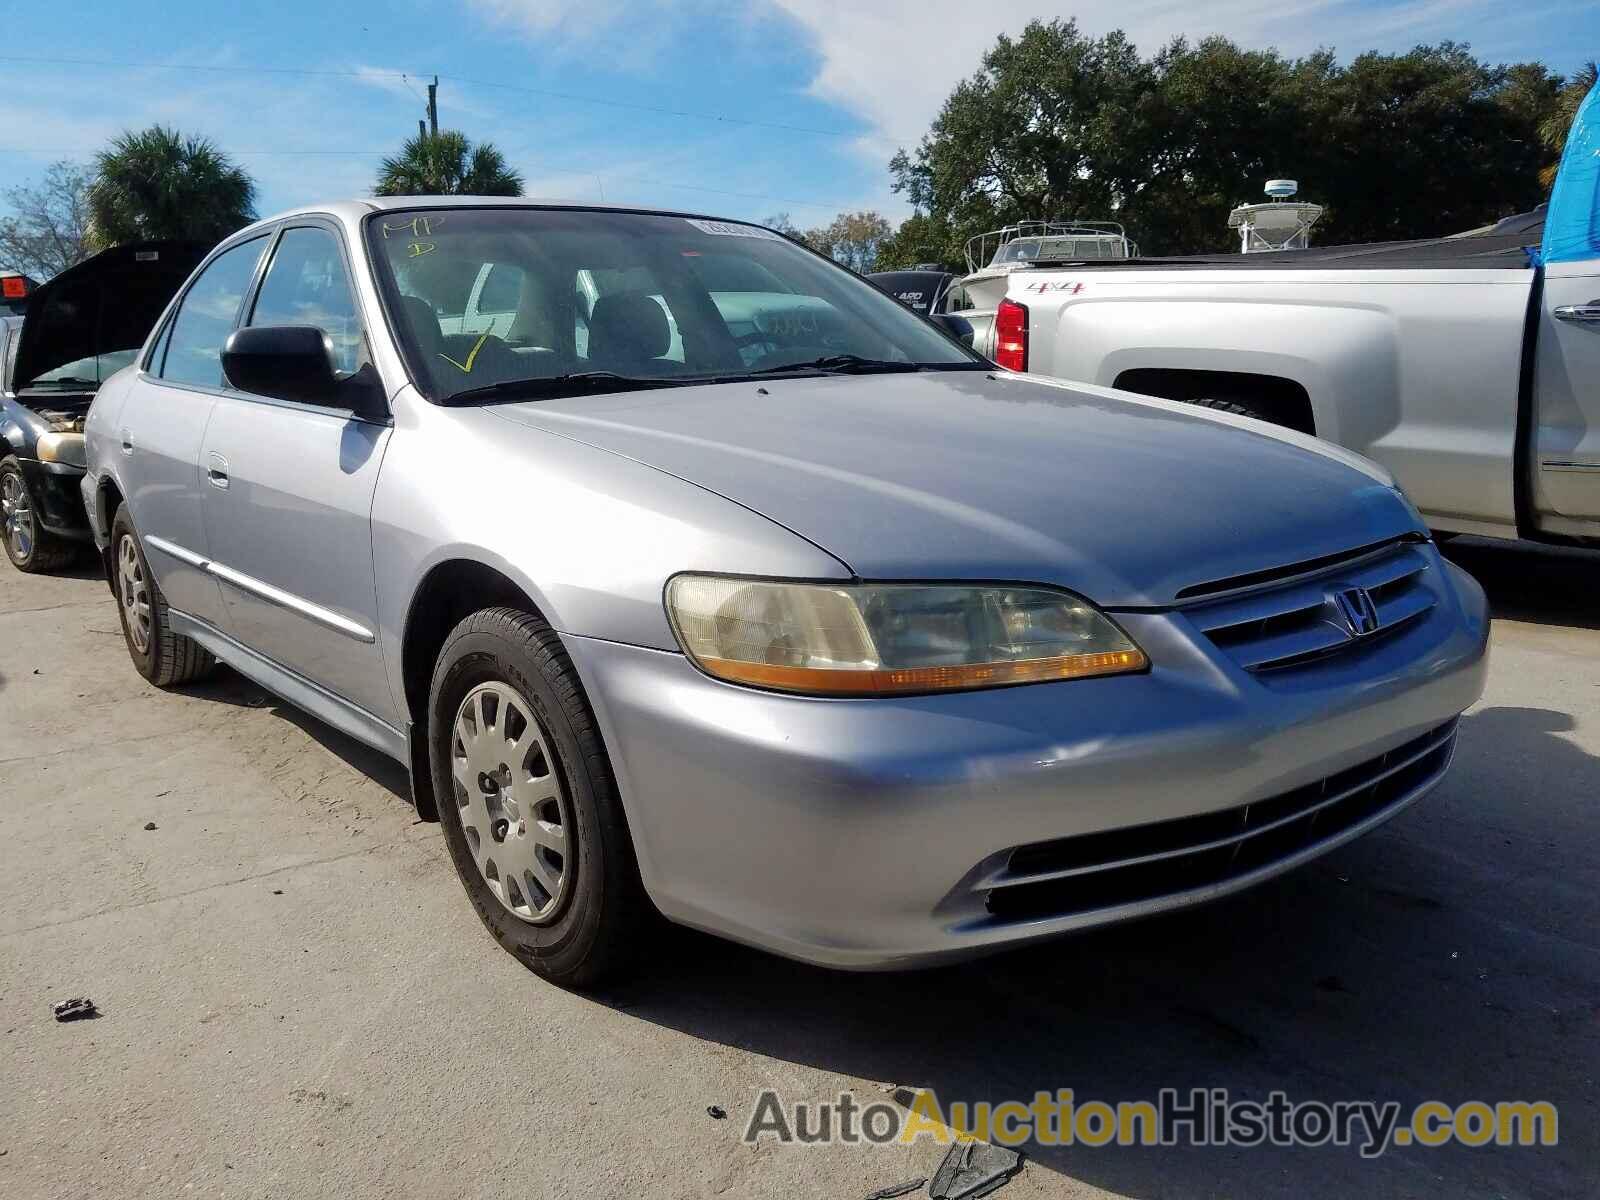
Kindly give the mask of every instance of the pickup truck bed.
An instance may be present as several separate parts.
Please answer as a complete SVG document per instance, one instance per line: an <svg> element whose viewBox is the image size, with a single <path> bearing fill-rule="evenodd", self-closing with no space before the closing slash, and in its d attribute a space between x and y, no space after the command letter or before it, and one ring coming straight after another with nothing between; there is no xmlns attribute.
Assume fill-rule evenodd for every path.
<svg viewBox="0 0 1600 1200"><path fill-rule="evenodd" d="M1316 248L1276 253L1036 265L1005 279L1005 302L1025 308L1026 371L1244 413L1339 443L1387 466L1434 529L1549 540L1600 539L1600 257L1541 260L1539 244L1545 214L1539 210L1466 235L1412 242ZM978 330L977 349L994 354L993 314L964 312Z"/></svg>

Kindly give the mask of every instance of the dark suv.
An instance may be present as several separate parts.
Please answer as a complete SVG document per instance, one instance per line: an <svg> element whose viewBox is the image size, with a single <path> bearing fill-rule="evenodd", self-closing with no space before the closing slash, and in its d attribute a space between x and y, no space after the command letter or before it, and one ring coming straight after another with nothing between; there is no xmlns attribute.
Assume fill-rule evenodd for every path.
<svg viewBox="0 0 1600 1200"><path fill-rule="evenodd" d="M25 572L45 571L63 565L90 536L79 487L84 471L83 419L102 382L131 361L179 286L204 256L207 246L177 242L150 242L109 249L52 278L47 284L27 288L22 316L0 314L0 538L13 565Z"/></svg>

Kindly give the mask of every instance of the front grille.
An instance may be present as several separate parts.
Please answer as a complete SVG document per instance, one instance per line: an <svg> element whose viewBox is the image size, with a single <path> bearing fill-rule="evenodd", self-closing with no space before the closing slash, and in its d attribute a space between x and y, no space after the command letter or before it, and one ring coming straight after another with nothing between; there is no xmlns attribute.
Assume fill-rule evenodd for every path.
<svg viewBox="0 0 1600 1200"><path fill-rule="evenodd" d="M1259 673L1300 666L1380 640L1424 618L1438 600L1426 577L1430 562L1425 545L1404 543L1387 546L1364 558L1324 570L1308 578L1180 609L1199 631L1243 669ZM1354 637L1336 607L1335 594L1352 589L1365 589L1377 618L1376 629Z"/></svg>
<svg viewBox="0 0 1600 1200"><path fill-rule="evenodd" d="M1404 805L1443 774L1453 751L1457 722L1453 720L1374 759L1289 792L1245 806L1190 817L1023 846L1012 850L1002 869L980 882L990 916L1005 922L1075 914L1158 898L1221 883L1283 860Z"/></svg>

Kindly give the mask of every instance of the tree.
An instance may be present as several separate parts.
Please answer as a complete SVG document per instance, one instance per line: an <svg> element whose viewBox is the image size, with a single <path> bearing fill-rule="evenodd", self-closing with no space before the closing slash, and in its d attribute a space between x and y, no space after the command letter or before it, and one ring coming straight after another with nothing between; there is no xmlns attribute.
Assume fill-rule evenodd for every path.
<svg viewBox="0 0 1600 1200"><path fill-rule="evenodd" d="M208 140L158 125L140 132L124 132L96 157L96 178L89 189L92 240L100 248L148 239L177 239L214 243L255 220L256 186L252 178Z"/></svg>
<svg viewBox="0 0 1600 1200"><path fill-rule="evenodd" d="M445 131L436 135L422 134L407 140L398 156L383 160L374 192L377 196L453 195L517 196L522 194L524 178L508 165L502 153L490 143L483 142L474 147L460 131Z"/></svg>
<svg viewBox="0 0 1600 1200"><path fill-rule="evenodd" d="M1266 177L1298 178L1302 196L1326 206L1316 239L1327 243L1434 236L1474 227L1537 203L1545 154L1536 131L1556 102L1558 79L1539 63L1492 67L1451 42L1399 54L1364 54L1342 67L1327 50L1291 61L1275 51L1249 51L1219 36L1193 44L1178 38L1147 59L1119 32L1087 38L1071 20L1030 23L1018 37L1000 36L972 77L956 85L915 153L900 151L889 164L894 185L915 207L919 224L888 246L897 262L909 241L949 262L970 235L1020 218L1120 220L1147 255L1228 250L1227 213L1237 204L1258 199Z"/></svg>
<svg viewBox="0 0 1600 1200"><path fill-rule="evenodd" d="M1600 80L1600 64L1592 61L1582 67L1562 88L1538 128L1539 135L1554 159L1541 172L1541 181L1547 188L1553 185L1565 147L1569 130L1584 99Z"/></svg>
<svg viewBox="0 0 1600 1200"><path fill-rule="evenodd" d="M934 262L950 270L964 270L964 255L962 246L952 241L952 233L947 224L925 214L913 213L891 234L880 243L875 268L879 270L906 269L924 263Z"/></svg>
<svg viewBox="0 0 1600 1200"><path fill-rule="evenodd" d="M772 214L762 219L761 224L795 241L805 242L805 235L792 221L789 213L785 211Z"/></svg>
<svg viewBox="0 0 1600 1200"><path fill-rule="evenodd" d="M893 232L890 223L874 210L850 213L839 213L831 224L808 231L804 236L805 242L815 250L860 273L865 273L874 269L880 245Z"/></svg>
<svg viewBox="0 0 1600 1200"><path fill-rule="evenodd" d="M93 177L85 167L67 160L50 164L38 186L9 188L5 196L16 214L0 221L0 266L22 272L43 281L90 256L88 190Z"/></svg>

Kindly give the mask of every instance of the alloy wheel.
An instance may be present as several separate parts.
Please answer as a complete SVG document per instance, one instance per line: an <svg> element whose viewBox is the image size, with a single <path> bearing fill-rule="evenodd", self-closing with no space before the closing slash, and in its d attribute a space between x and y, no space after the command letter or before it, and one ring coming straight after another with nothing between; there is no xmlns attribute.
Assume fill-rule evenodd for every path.
<svg viewBox="0 0 1600 1200"><path fill-rule="evenodd" d="M33 549L35 536L33 517L29 495L21 477L14 473L6 473L0 480L0 514L6 539L15 557L19 559L28 559Z"/></svg>
<svg viewBox="0 0 1600 1200"><path fill-rule="evenodd" d="M147 654L150 642L151 610L149 587L133 535L125 533L118 544L117 563L118 596L125 613L130 638L139 654Z"/></svg>
<svg viewBox="0 0 1600 1200"><path fill-rule="evenodd" d="M544 925L558 916L574 876L576 830L551 741L526 700L507 684L492 681L474 688L460 704L452 730L452 774L456 801L466 843L485 882L506 909L524 921Z"/></svg>

